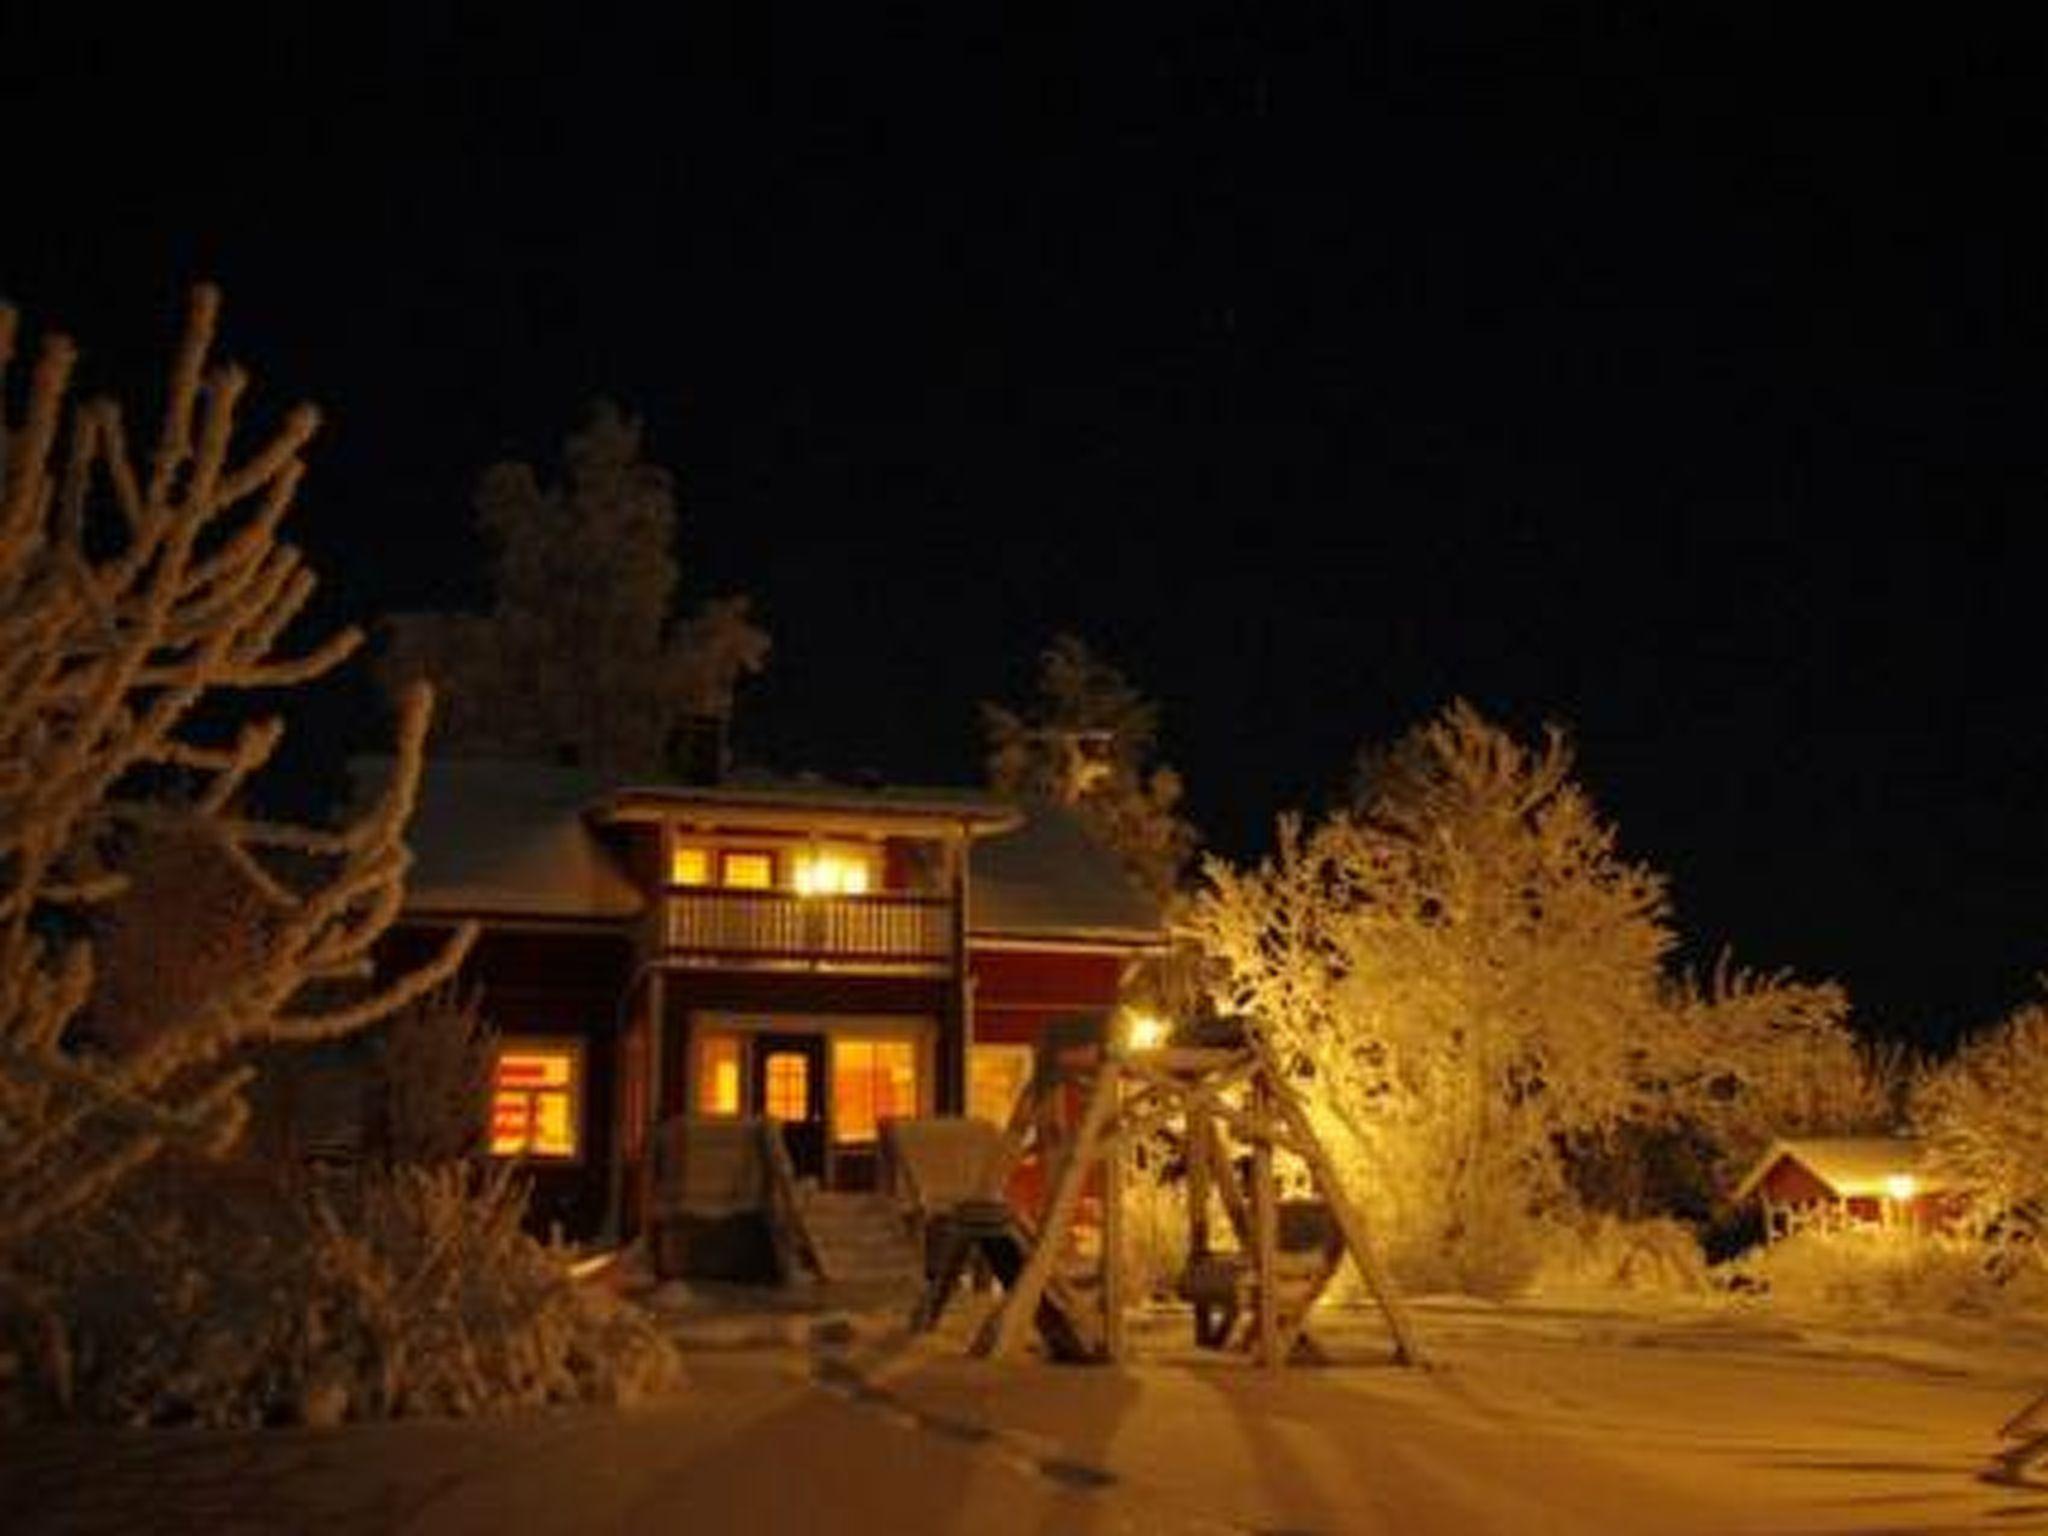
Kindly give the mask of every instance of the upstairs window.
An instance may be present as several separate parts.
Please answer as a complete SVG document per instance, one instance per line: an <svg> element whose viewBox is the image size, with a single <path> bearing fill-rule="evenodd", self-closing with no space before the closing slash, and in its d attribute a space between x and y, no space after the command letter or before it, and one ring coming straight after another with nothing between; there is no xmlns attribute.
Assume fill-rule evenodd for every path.
<svg viewBox="0 0 2048 1536"><path fill-rule="evenodd" d="M710 849L697 845L676 844L671 848L669 880L673 884L691 886L709 886L712 882L712 855Z"/></svg>
<svg viewBox="0 0 2048 1536"><path fill-rule="evenodd" d="M720 883L728 888L759 890L773 889L775 882L775 857L767 851L725 850L720 855Z"/></svg>
<svg viewBox="0 0 2048 1536"><path fill-rule="evenodd" d="M573 1161L581 1155L580 1137L583 1058L580 1041L517 1040L500 1043L494 1070L490 1146L494 1156Z"/></svg>
<svg viewBox="0 0 2048 1536"><path fill-rule="evenodd" d="M799 855L795 861L793 882L796 890L803 895L866 895L874 885L872 860L863 849L813 848Z"/></svg>

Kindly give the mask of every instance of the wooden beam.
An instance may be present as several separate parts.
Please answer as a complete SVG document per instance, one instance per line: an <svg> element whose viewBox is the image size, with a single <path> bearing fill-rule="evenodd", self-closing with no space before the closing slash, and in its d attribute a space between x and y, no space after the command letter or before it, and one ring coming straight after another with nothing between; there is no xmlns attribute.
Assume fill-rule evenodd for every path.
<svg viewBox="0 0 2048 1536"><path fill-rule="evenodd" d="M1126 1193L1127 1137L1111 1139L1102 1151L1103 1180L1100 1267L1098 1293L1101 1301L1103 1320L1102 1340L1105 1357L1113 1363L1122 1360L1124 1349L1123 1243L1124 1237L1123 1201Z"/></svg>
<svg viewBox="0 0 2048 1536"><path fill-rule="evenodd" d="M1365 1219L1346 1194L1327 1153L1313 1129L1301 1104L1285 1083L1271 1076L1273 1101L1282 1119L1295 1131L1296 1151L1307 1163L1336 1222L1346 1246L1387 1321L1394 1338L1396 1362L1420 1366L1428 1364L1405 1309L1380 1262Z"/></svg>
<svg viewBox="0 0 2048 1536"><path fill-rule="evenodd" d="M1254 1234L1256 1359L1263 1368L1282 1364L1279 1348L1277 1233L1277 1197L1273 1165L1273 1148L1270 1140L1262 1137L1252 1143L1251 1198ZM1264 1083L1254 1083L1254 1100L1262 1113L1269 1091Z"/></svg>
<svg viewBox="0 0 2048 1536"><path fill-rule="evenodd" d="M1204 1117L1202 1133L1207 1143L1206 1158L1214 1176L1214 1186L1219 1194L1240 1250L1248 1253L1253 1243L1250 1214L1245 1201L1245 1193L1237 1178L1237 1172L1213 1119Z"/></svg>
<svg viewBox="0 0 2048 1536"><path fill-rule="evenodd" d="M1037 1225L1037 1240L1026 1263L995 1313L988 1319L975 1340L973 1353L998 1360L1013 1352L1033 1318L1052 1273L1061 1242L1073 1220L1091 1163L1096 1162L1098 1135L1114 1110L1119 1094L1119 1068L1114 1057L1103 1058L1080 1127L1068 1143L1044 1218Z"/></svg>

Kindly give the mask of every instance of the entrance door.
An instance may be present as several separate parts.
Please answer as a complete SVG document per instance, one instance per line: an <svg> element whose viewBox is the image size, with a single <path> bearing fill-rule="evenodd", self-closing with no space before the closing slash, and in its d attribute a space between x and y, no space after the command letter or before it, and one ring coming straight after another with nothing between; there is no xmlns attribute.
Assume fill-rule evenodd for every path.
<svg viewBox="0 0 2048 1536"><path fill-rule="evenodd" d="M814 1034L763 1034L755 1037L749 1092L756 1112L782 1121L784 1140L797 1176L824 1179L826 1152L825 1096L826 1063L825 1036Z"/></svg>

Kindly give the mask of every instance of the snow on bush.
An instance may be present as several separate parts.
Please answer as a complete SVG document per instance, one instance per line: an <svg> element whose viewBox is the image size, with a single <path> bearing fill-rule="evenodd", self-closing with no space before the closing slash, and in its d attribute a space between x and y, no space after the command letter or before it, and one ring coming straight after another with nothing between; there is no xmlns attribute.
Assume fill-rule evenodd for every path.
<svg viewBox="0 0 2048 1536"><path fill-rule="evenodd" d="M1712 1294L1713 1285L1708 1266L1694 1231L1682 1222L1666 1219L1627 1221L1600 1214L1551 1229L1551 1240L1541 1252L1531 1289L1540 1293L1626 1293L1643 1297L1696 1298Z"/></svg>
<svg viewBox="0 0 2048 1536"><path fill-rule="evenodd" d="M1850 1321L1881 1321L1905 1316L2048 1317L2048 1270L2037 1262L2005 1264L1997 1250L1970 1236L1867 1227L1815 1228L1794 1233L1748 1255L1718 1272L1725 1284L1766 1294L1774 1306L1803 1316Z"/></svg>
<svg viewBox="0 0 2048 1536"><path fill-rule="evenodd" d="M1975 1225L2004 1242L2037 1246L2048 1211L2048 1007L2038 1003L2020 1009L1997 1027L1965 1043L1952 1060L1925 1073L1913 1089L1912 1118L1944 1171L1957 1188L1970 1192Z"/></svg>
<svg viewBox="0 0 2048 1536"><path fill-rule="evenodd" d="M35 1299L0 1302L0 1323L26 1369L29 1408L113 1423L230 1426L430 1415L475 1415L584 1400L629 1405L680 1385L679 1356L651 1319L604 1288L575 1280L566 1252L541 1244L522 1230L523 1189L509 1169L395 1167L332 1190L303 1186L244 1163L224 1170L166 1166L82 1222L51 1236L37 1266Z"/></svg>

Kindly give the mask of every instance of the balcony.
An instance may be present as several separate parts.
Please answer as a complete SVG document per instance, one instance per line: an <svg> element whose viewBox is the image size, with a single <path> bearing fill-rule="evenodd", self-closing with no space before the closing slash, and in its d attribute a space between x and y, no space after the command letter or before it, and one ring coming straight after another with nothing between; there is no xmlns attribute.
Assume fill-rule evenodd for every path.
<svg viewBox="0 0 2048 1536"><path fill-rule="evenodd" d="M675 964L709 968L855 970L925 973L949 971L954 961L955 906L947 896L898 892L854 895L804 895L788 891L668 886L653 916L652 948L656 957Z"/></svg>

